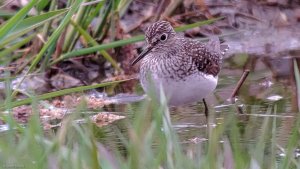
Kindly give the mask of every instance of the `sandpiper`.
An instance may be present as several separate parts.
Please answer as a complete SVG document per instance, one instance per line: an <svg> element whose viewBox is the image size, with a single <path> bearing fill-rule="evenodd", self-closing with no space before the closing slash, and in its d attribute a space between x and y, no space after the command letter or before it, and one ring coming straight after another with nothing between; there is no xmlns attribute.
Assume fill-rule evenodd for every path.
<svg viewBox="0 0 300 169"><path fill-rule="evenodd" d="M154 92L158 99L162 98L159 94L163 91L167 99L168 104L172 106L177 106L202 100L205 106L205 115L208 116L208 109L204 98L215 90L218 80L218 75L220 71L222 60L222 56L227 49L223 51L220 50L220 42L218 37L212 37L209 42L205 44L193 39L187 38L182 35L176 33L168 21L158 21L148 27L144 34L147 42L147 46L139 56L133 60L131 64L134 65L141 60L140 71L140 80L142 87L146 93Z"/></svg>

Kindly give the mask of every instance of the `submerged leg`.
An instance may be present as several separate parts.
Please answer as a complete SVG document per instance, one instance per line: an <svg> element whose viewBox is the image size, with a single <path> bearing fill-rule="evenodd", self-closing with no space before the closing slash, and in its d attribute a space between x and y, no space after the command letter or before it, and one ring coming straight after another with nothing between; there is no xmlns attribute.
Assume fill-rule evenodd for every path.
<svg viewBox="0 0 300 169"><path fill-rule="evenodd" d="M208 114L209 112L207 104L204 98L203 97L203 101L205 109L205 113L206 119L208 116Z"/></svg>

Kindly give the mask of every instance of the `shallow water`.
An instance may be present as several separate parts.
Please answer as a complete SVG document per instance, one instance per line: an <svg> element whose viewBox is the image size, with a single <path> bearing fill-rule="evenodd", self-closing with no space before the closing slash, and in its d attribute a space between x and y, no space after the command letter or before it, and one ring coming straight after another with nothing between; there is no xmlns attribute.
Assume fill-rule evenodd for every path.
<svg viewBox="0 0 300 169"><path fill-rule="evenodd" d="M219 141L222 146L230 136L232 127L228 127L228 119L232 119L238 128L239 134L239 142L247 148L255 147L259 138L264 134L266 146L270 146L272 137L271 130L275 129L276 142L278 149L277 153L278 157L284 156L284 152L279 149L286 146L296 119L296 110L297 108L294 96L293 82L291 76L293 76L293 72L289 72L284 76L277 77L267 65L263 61L263 59L258 59L256 62L257 67L253 68L240 90L238 95L235 99L235 104L232 104L229 99L235 87L243 72L243 68L229 68L228 64L231 60L227 58L219 78L219 84L214 94L212 94L206 99L210 107L210 116L208 124L204 112L203 102L201 102L181 107L170 108L170 115L173 129L174 127L184 148L190 155L196 155L198 150L195 146L199 148L209 142L208 132L210 128L224 128L224 134ZM119 149L123 149L121 142L118 138L118 134L115 133L117 129L126 133L127 127L123 125L123 120L120 120L104 128L107 137L104 139L112 146L120 145ZM121 112L128 108L121 106L115 106L113 111ZM135 115L128 115L129 118Z"/></svg>
<svg viewBox="0 0 300 169"><path fill-rule="evenodd" d="M266 135L265 142L266 146L270 146L272 138L271 130L275 130L275 137L278 151L276 151L278 157L282 157L286 154L283 150L286 146L297 117L298 106L292 58L299 55L299 52L281 52L294 50L299 47L299 43L294 43L295 40L289 42L294 44L286 46L291 48L274 48L269 56L264 53L265 48L258 44L259 48L255 42L244 44L238 46L233 43L229 42L229 46L235 46L229 50L230 56L226 57L220 74L217 88L214 93L206 98L210 111L209 120L205 118L203 103L201 102L181 107L170 108L170 115L173 129L174 127L184 148L191 156L196 155L200 147L206 145L209 141L209 130L213 128L224 128L224 133L219 141L221 145L226 145L227 139L230 139L230 133L232 129L228 123L229 118L238 128L239 138L239 143L250 149L256 146L258 140L262 135ZM128 127L124 120L119 120L102 128L95 127L95 131L101 131L96 134L100 141L104 141L110 147L119 149L126 151L119 136L120 133L127 133ZM114 105L105 107L104 110L125 116L129 119L136 115L129 111L132 106L137 106L132 102L140 102L145 96L140 96L124 94L120 94L108 98ZM245 68L249 69L250 73L240 90L234 104L230 102L230 97ZM7 125L0 125L0 132L9 130ZM299 150L295 150L295 157L299 157ZM233 54L236 53L249 53L252 55L240 54ZM243 38L239 41L246 41ZM242 43L235 42L237 45ZM281 44L286 41L280 41ZM273 44L275 46L281 45Z"/></svg>
<svg viewBox="0 0 300 169"><path fill-rule="evenodd" d="M256 146L258 139L263 135L267 135L264 141L266 146L270 146L272 137L271 130L275 128L275 137L278 151L276 152L278 157L282 157L286 155L283 150L286 146L297 117L297 104L294 85L294 73L285 69L274 71L270 65L274 64L286 68L291 66L292 59L284 57L273 63L274 58L256 58L255 64L252 67L249 75L240 90L234 104L230 102L230 97L238 81L243 73L243 67L239 66L239 60L235 60L233 56L226 59L219 77L219 82L217 88L213 94L206 98L210 111L209 120L206 119L202 102L197 103L180 107L170 107L170 114L172 125L178 135L184 149L190 156L196 156L200 149L209 142L209 130L216 128L224 128L224 133L219 140L220 145L226 145L227 139L230 139L230 133L232 129L228 123L228 119L233 120L232 123L238 127L240 144L250 149ZM119 120L104 127L99 128L95 126L95 131L101 131L96 134L100 141L104 141L109 147L118 149L122 152L126 153L119 134L122 133L126 135L128 128L127 123L123 120ZM114 105L106 107L106 111L114 112L123 116L127 116L128 119L133 118L137 114L130 114L130 107L136 106L135 102L139 102L146 97L142 95L140 96L125 94L119 94L108 98ZM7 131L9 126L0 124L0 131ZM295 149L295 157L299 157L299 153ZM251 61L253 57L247 56L246 60ZM264 124L268 122L267 126Z"/></svg>
<svg viewBox="0 0 300 169"><path fill-rule="evenodd" d="M258 78L261 75L256 75L255 72L251 73L245 82L236 100L235 105L229 102L229 98L240 76L226 70L221 73L219 83L221 83L214 94L207 98L211 106L210 108L214 118L210 119L213 124L220 125L229 116L233 115L237 118L239 123L243 124L241 128L246 126L253 131L258 131L262 130L263 123L266 118L276 119L277 124L276 128L278 140L282 141L282 144L285 144L291 131L291 127L286 126L286 124L294 124L293 121L296 115L292 110L291 95L291 89L284 84L274 79L269 81L264 79ZM205 138L205 134L207 129L206 123L206 119L203 113L203 106L201 102L200 103L184 107L177 108L171 112L172 123L178 132L183 142L187 142L194 138ZM255 139L261 134L257 132L247 136L247 138L240 138L242 142L255 142ZM277 105L276 115L274 112L268 113L268 109L274 107L272 106ZM272 83L272 85L265 87L266 82L268 84ZM242 112L238 111L238 107Z"/></svg>

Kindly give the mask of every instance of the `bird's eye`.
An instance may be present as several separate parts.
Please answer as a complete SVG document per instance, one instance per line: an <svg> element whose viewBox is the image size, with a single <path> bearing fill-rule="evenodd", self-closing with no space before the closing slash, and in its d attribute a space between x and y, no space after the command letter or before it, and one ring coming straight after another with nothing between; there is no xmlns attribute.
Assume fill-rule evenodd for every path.
<svg viewBox="0 0 300 169"><path fill-rule="evenodd" d="M165 41L167 38L167 34L165 33L161 35L160 38L161 41Z"/></svg>

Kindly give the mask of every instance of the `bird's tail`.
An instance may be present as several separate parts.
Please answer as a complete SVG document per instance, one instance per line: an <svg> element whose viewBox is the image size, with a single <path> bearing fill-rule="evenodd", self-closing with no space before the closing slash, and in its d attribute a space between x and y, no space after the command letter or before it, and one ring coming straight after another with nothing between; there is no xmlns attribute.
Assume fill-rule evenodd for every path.
<svg viewBox="0 0 300 169"><path fill-rule="evenodd" d="M209 41L206 45L208 49L213 50L211 51L219 52L223 55L229 50L229 46L226 44L221 44L218 36L211 36Z"/></svg>

